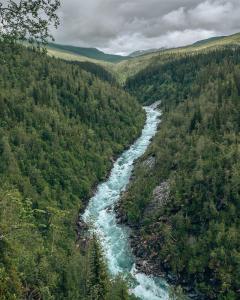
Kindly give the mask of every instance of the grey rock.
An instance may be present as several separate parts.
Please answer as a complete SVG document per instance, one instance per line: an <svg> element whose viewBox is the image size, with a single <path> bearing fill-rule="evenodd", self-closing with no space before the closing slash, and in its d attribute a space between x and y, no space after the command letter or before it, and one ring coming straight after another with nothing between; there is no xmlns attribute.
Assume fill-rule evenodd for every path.
<svg viewBox="0 0 240 300"><path fill-rule="evenodd" d="M169 199L170 192L169 183L168 181L165 181L163 182L153 190L153 194L152 199L146 208L144 213L144 217L147 217L153 213L155 213L168 203Z"/></svg>
<svg viewBox="0 0 240 300"><path fill-rule="evenodd" d="M142 164L143 166L148 168L151 169L154 167L156 161L155 157L151 156L149 157L145 160L144 160Z"/></svg>

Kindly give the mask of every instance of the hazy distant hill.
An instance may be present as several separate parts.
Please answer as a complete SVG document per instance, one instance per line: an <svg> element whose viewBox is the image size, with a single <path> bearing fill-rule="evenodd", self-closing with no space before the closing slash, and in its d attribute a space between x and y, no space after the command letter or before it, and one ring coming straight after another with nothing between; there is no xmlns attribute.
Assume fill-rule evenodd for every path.
<svg viewBox="0 0 240 300"><path fill-rule="evenodd" d="M165 47L161 47L163 48L153 49L141 50L135 51L129 54L128 57L132 58L135 57L141 56L147 54L153 53L165 50L167 49Z"/></svg>
<svg viewBox="0 0 240 300"><path fill-rule="evenodd" d="M218 37L213 37L206 39L198 41L192 44L192 46L198 46L210 43L211 42L216 42L225 38L227 37L225 36L216 36Z"/></svg>

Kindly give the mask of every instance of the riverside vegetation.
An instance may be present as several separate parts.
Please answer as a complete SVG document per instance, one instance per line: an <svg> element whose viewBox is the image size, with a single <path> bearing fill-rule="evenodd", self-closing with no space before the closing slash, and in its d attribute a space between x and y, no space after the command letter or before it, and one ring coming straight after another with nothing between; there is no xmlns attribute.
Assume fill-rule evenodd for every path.
<svg viewBox="0 0 240 300"><path fill-rule="evenodd" d="M132 179L121 203L121 210L128 224L132 226L137 237L133 242L135 254L175 278L175 282L198 288L199 298L214 299L240 299L240 221L239 217L240 199L240 116L240 49L236 47L228 47L205 53L183 56L162 64L157 60L151 65L127 81L126 88L143 103L150 103L160 99L163 113L160 129L145 155L137 162ZM169 187L169 196L156 206L153 194L157 187L162 188L166 183Z"/></svg>
<svg viewBox="0 0 240 300"><path fill-rule="evenodd" d="M100 248L94 236L84 247L77 248L75 242L76 238L74 230L78 212L83 209L96 183L104 179L111 167L111 160L128 146L139 135L145 119L144 112L135 99L118 87L107 72L90 64L78 65L51 58L39 52L19 46L13 47L1 42L0 59L0 229L0 300L24 299L130 299L125 283L119 279L110 281Z"/></svg>

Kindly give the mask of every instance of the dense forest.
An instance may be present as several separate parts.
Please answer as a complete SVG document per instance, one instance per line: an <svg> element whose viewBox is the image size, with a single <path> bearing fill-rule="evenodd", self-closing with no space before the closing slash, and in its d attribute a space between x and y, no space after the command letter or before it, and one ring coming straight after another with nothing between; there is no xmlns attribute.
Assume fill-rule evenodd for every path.
<svg viewBox="0 0 240 300"><path fill-rule="evenodd" d="M127 191L122 198L121 209L128 224L132 226L137 237L132 241L135 254L167 273L178 283L195 287L199 293L199 298L235 300L240 298L240 220L239 216L240 202L240 97L240 48L227 48L173 59L163 64L157 61L127 81L126 88L145 104L161 99L162 119L159 130L147 152L137 163Z"/></svg>
<svg viewBox="0 0 240 300"><path fill-rule="evenodd" d="M68 63L50 57L36 50L18 46L13 47L1 42L0 63L0 300L19 299L130 299L125 283L119 278L115 280L110 279L97 241L94 236L84 247L78 247L76 242L75 224L79 210L83 209L96 183L104 179L110 169L113 159L131 143L140 134L145 118L144 112L136 100L117 86L105 71L91 65Z"/></svg>

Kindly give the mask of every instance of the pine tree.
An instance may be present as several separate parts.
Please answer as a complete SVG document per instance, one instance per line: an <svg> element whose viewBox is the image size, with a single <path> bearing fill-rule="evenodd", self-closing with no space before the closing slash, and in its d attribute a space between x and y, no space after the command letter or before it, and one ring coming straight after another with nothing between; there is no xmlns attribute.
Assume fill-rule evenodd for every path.
<svg viewBox="0 0 240 300"><path fill-rule="evenodd" d="M110 284L106 266L104 262L104 257L102 251L96 238L94 234L90 244L89 255L89 263L88 284L87 282L88 288L88 296L90 300L105 300L107 296L109 290L109 286Z"/></svg>

